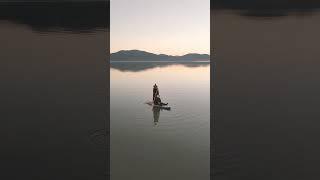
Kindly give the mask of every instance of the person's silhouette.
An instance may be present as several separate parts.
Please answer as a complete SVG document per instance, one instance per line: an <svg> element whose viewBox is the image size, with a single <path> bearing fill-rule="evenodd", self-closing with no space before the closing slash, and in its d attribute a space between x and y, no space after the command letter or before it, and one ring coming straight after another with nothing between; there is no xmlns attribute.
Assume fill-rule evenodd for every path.
<svg viewBox="0 0 320 180"><path fill-rule="evenodd" d="M155 101L155 99L157 96L158 94L159 96L159 90L156 84L153 86L153 101Z"/></svg>

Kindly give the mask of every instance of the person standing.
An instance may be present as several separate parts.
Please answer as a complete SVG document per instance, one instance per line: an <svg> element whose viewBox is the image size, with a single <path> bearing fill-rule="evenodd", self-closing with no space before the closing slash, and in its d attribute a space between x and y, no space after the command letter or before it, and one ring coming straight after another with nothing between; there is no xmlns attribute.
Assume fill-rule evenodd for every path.
<svg viewBox="0 0 320 180"><path fill-rule="evenodd" d="M155 99L159 94L159 90L156 84L153 86L153 101L154 103Z"/></svg>

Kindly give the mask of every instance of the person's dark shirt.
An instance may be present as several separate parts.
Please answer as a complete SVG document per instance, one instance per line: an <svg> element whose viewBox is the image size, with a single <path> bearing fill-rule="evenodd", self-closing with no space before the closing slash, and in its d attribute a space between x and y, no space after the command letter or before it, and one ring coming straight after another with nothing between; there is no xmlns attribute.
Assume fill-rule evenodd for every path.
<svg viewBox="0 0 320 180"><path fill-rule="evenodd" d="M153 100L158 94L159 96L159 91L157 87L154 87L153 90Z"/></svg>

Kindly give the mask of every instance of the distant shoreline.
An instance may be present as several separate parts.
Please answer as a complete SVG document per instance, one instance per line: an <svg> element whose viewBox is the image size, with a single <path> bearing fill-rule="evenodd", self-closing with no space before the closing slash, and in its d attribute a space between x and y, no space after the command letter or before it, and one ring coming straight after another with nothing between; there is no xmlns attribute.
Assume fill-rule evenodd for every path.
<svg viewBox="0 0 320 180"><path fill-rule="evenodd" d="M137 50L122 50L115 53L111 53L110 56L110 61L122 61L131 62L135 61L136 62L140 61L149 62L182 62L189 61L187 62L204 61L210 61L210 55L206 54L203 54L191 53L180 56L175 56L163 54L156 54L145 51Z"/></svg>

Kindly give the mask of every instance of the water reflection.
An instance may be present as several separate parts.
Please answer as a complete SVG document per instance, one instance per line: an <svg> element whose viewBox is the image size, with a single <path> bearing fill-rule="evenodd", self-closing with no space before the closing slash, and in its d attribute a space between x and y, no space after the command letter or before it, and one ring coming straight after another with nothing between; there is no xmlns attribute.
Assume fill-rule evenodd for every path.
<svg viewBox="0 0 320 180"><path fill-rule="evenodd" d="M152 108L153 112L154 124L156 126L158 124L160 115L160 108L154 107Z"/></svg>
<svg viewBox="0 0 320 180"><path fill-rule="evenodd" d="M153 106L152 108L153 114L154 124L155 126L158 125L159 120L160 116L160 111L164 111L162 110L166 111L170 111L170 109L169 108L161 109L163 108Z"/></svg>
<svg viewBox="0 0 320 180"><path fill-rule="evenodd" d="M210 65L210 62L158 62L160 61L154 62L136 62L138 61L130 62L114 62L114 61L110 63L111 68L112 68L125 72L138 72L159 67L166 67L176 65L182 65L186 67L204 67Z"/></svg>
<svg viewBox="0 0 320 180"><path fill-rule="evenodd" d="M81 178L94 180L105 179L104 173L109 167L107 163L109 152L104 149L109 132L101 129L105 127L107 116L108 89L106 84L109 78L105 68L106 64L106 46L108 39L108 4L104 2L71 2L67 3L59 2L1 2L0 7L0 32L1 40L0 47L1 51L0 56L0 78L3 85L0 90L1 100L0 106L4 113L1 113L1 133L6 134L11 134L10 138L6 136L0 136L2 144L1 153L7 155L0 160L3 168L0 179L77 179Z"/></svg>
<svg viewBox="0 0 320 180"><path fill-rule="evenodd" d="M130 72L124 72L111 66L110 75L111 91L110 89L111 100L110 108L111 144L110 148L111 160L111 173L113 179L129 179L133 177L139 177L139 179L152 179L156 180L161 179L174 180L179 179L200 180L209 179L209 117L210 113L209 108L210 63L206 62L203 66L196 63L172 64L158 62L158 65L150 62L131 62L125 69ZM145 104L152 99L152 87L156 81L163 101L168 103L174 110L170 111L162 110ZM142 69L141 71L133 72L138 69Z"/></svg>
<svg viewBox="0 0 320 180"><path fill-rule="evenodd" d="M320 158L319 153L320 145L315 137L319 137L318 122L314 120L319 118L318 107L319 101L319 57L318 38L320 14L318 10L320 6L318 1L253 1L249 0L239 1L217 0L212 12L214 23L213 43L218 57L214 94L215 104L214 139L214 179L248 179L319 179L319 174L315 164Z"/></svg>

